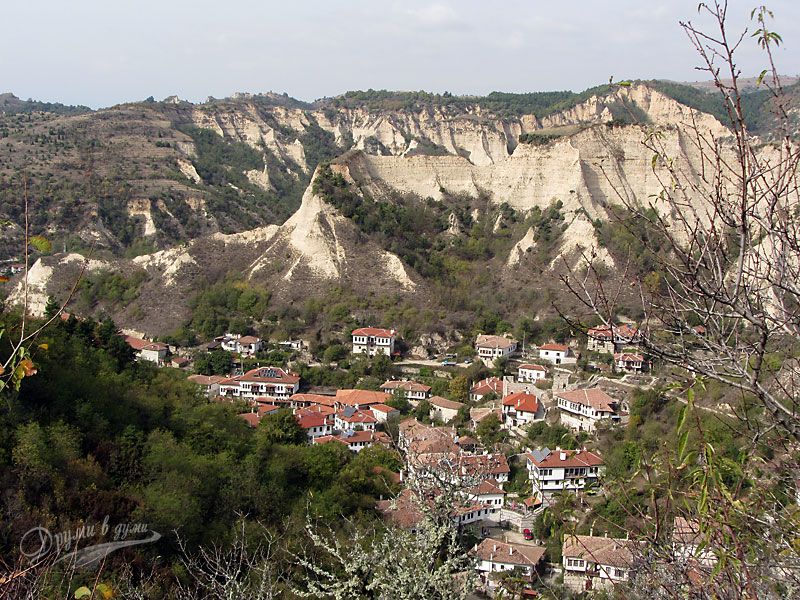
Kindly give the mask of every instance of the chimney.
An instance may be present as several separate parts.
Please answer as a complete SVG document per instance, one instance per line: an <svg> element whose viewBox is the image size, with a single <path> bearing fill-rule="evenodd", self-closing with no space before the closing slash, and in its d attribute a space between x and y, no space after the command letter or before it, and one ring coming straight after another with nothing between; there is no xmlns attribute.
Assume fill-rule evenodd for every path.
<svg viewBox="0 0 800 600"><path fill-rule="evenodd" d="M513 547L511 546L509 546L509 555L513 555Z"/></svg>
<svg viewBox="0 0 800 600"><path fill-rule="evenodd" d="M495 544L493 544L493 552L496 552L497 550L497 545Z"/></svg>
<svg viewBox="0 0 800 600"><path fill-rule="evenodd" d="M561 461L565 461L566 459L566 452L561 451L560 454L560 459Z"/></svg>

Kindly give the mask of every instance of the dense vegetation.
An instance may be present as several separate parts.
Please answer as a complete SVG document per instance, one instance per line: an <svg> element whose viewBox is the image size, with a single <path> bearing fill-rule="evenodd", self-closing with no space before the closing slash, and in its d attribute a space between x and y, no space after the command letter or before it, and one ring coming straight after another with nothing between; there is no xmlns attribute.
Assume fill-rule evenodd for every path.
<svg viewBox="0 0 800 600"><path fill-rule="evenodd" d="M87 113L92 111L90 107L79 105L65 105L61 103L44 102L31 99L25 100L21 100L12 94L4 93L0 95L0 113L11 114L28 114L36 112L45 112L63 115L74 115Z"/></svg>
<svg viewBox="0 0 800 600"><path fill-rule="evenodd" d="M131 350L117 334L114 323L71 320L51 325L38 340L35 358L39 373L24 380L20 392L4 396L0 414L0 477L4 490L16 490L0 499L0 553L6 558L15 557L21 536L33 526L43 526L54 532L72 529L84 521L100 522L107 514L111 523L144 522L164 536L158 543L115 553L105 571L130 564L135 571L143 566L137 555L155 563L160 585L168 585L181 573L174 562L178 552L176 533L191 546L227 541L243 514L250 523L261 520L275 530L300 532L308 512L333 524L343 515L370 517L377 496L389 493L385 478L377 476L374 467L399 468L397 456L383 449L365 450L356 457L339 444L307 446L293 419L282 413L264 419L258 430L250 430L231 404L211 403L184 379L186 373L133 362ZM8 346L0 346L0 361L8 354ZM3 325L14 327L16 322L7 316Z"/></svg>

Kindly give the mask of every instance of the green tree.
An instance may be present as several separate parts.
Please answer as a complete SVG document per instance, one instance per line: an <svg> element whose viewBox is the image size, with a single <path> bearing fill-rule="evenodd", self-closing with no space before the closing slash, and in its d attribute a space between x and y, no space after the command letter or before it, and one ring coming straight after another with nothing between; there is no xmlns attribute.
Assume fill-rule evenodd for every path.
<svg viewBox="0 0 800 600"><path fill-rule="evenodd" d="M282 409L267 415L262 418L257 431L257 434L260 440L269 444L302 444L306 443L307 437L291 410L287 409Z"/></svg>
<svg viewBox="0 0 800 600"><path fill-rule="evenodd" d="M449 388L450 399L461 402L465 402L468 400L469 392L469 381L465 376L461 375L454 378L450 381Z"/></svg>
<svg viewBox="0 0 800 600"><path fill-rule="evenodd" d="M505 440L507 436L506 432L502 429L500 419L494 414L490 414L481 420L476 429L476 434L484 447L491 447L495 444Z"/></svg>

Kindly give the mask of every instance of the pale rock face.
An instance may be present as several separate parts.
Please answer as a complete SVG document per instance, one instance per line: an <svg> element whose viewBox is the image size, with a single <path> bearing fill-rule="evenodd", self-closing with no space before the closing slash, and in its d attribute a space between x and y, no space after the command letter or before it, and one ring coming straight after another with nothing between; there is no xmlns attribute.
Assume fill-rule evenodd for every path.
<svg viewBox="0 0 800 600"><path fill-rule="evenodd" d="M178 159L177 163L180 170L189 180L196 184L202 183L202 180L192 163L184 159Z"/></svg>
<svg viewBox="0 0 800 600"><path fill-rule="evenodd" d="M148 255L139 256L132 259L133 263L147 270L154 270L159 271L165 284L169 286L176 284L176 278L180 271L185 266L197 264L194 259L190 254L187 248L183 247L179 247L161 251Z"/></svg>
<svg viewBox="0 0 800 600"><path fill-rule="evenodd" d="M21 307L25 306L25 283L27 279L27 311L29 315L39 318L43 316L48 298L48 287L56 269L77 262L85 264L86 272L94 272L110 267L109 263L98 260L90 260L77 253L69 253L69 254L52 257L47 257L47 261L55 264L47 264L40 258L30 267L26 277L17 283L7 298L9 305L15 305Z"/></svg>
<svg viewBox="0 0 800 600"><path fill-rule="evenodd" d="M281 260L289 259L288 269L281 275L284 281L290 282L295 280L298 269L310 271L316 278L332 280L345 278L353 261L369 259L374 261L374 269L379 269L384 277L392 280L405 289L412 289L415 285L398 257L370 243L365 243L360 246L353 246L354 225L334 208L315 195L310 186L304 194L300 209L277 230L270 244L259 258L254 261L249 270L250 278ZM353 248L363 255L357 256L351 255Z"/></svg>
<svg viewBox="0 0 800 600"><path fill-rule="evenodd" d="M271 188L269 176L266 165L263 170L249 170L244 173L250 182L262 189L268 192Z"/></svg>
<svg viewBox="0 0 800 600"><path fill-rule="evenodd" d="M142 217L144 221L144 230L143 234L145 237L154 235L158 232L151 214L151 205L149 199L135 199L129 201L127 207L127 212L130 217Z"/></svg>
<svg viewBox="0 0 800 600"><path fill-rule="evenodd" d="M607 249L599 246L596 239L593 225L582 215L577 215L570 223L562 235L560 245L555 257L551 263L550 268L556 268L563 257L578 257L576 265L586 265L587 263L600 264L613 269L615 263Z"/></svg>
<svg viewBox="0 0 800 600"><path fill-rule="evenodd" d="M526 233L511 249L506 265L510 267L516 266L521 260L527 252L533 250L536 244L534 238L535 232L531 226Z"/></svg>

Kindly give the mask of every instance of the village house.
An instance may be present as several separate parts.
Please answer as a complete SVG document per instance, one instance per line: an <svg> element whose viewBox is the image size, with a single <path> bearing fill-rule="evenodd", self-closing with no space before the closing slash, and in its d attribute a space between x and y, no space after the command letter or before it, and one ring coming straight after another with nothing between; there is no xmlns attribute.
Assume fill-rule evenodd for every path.
<svg viewBox="0 0 800 600"><path fill-rule="evenodd" d="M378 404L385 404L392 399L392 395L383 392L355 389L338 389L334 401L334 407L338 410L348 407L366 409L370 406Z"/></svg>
<svg viewBox="0 0 800 600"><path fill-rule="evenodd" d="M525 581L533 583L535 574L542 568L543 559L546 549L542 547L523 544L510 543L490 538L486 538L473 548L472 554L477 558L476 568L483 582L492 589L498 587L498 581L490 576L494 574L509 571L516 571Z"/></svg>
<svg viewBox="0 0 800 600"><path fill-rule="evenodd" d="M320 437L333 434L333 425L331 415L327 415L317 411L300 408L295 413L296 417L300 426L305 432L308 439L309 443L313 443L314 439Z"/></svg>
<svg viewBox="0 0 800 600"><path fill-rule="evenodd" d="M505 501L506 493L496 480L490 478L483 481L478 485L469 490L467 494L470 500L476 503L493 506L502 507Z"/></svg>
<svg viewBox="0 0 800 600"><path fill-rule="evenodd" d="M335 413L334 428L339 431L358 431L362 430L374 432L377 420L370 410L362 410L352 407L347 407Z"/></svg>
<svg viewBox="0 0 800 600"><path fill-rule="evenodd" d="M534 492L548 497L554 493L564 491L576 492L598 483L603 467L603 461L597 454L590 452L585 449L571 450L565 450L558 448L554 451L545 448L532 450L527 456L527 466L529 478Z"/></svg>
<svg viewBox="0 0 800 600"><path fill-rule="evenodd" d="M516 340L504 336L479 334L477 337L475 345L479 357L487 366L491 366L497 358L509 358L517 349L517 344Z"/></svg>
<svg viewBox="0 0 800 600"><path fill-rule="evenodd" d="M539 358L550 362L553 364L568 364L576 362L576 360L571 354L569 346L562 344L550 343L539 346Z"/></svg>
<svg viewBox="0 0 800 600"><path fill-rule="evenodd" d="M618 422L621 417L618 403L601 389L597 388L580 389L558 392L554 394L560 414L560 421L565 425L577 431L586 431L593 432L600 421L607 419L613 422Z"/></svg>
<svg viewBox="0 0 800 600"><path fill-rule="evenodd" d="M165 363L169 347L165 344L134 337L127 334L124 338L130 347L134 350L135 354L136 360L145 360L153 363L162 367Z"/></svg>
<svg viewBox="0 0 800 600"><path fill-rule="evenodd" d="M501 488L509 481L510 468L506 456L498 453L496 454L470 455L463 455L458 458L458 462L461 475L466 478L480 480L494 479Z"/></svg>
<svg viewBox="0 0 800 600"><path fill-rule="evenodd" d="M335 397L318 394L306 393L294 393L288 400L289 406L293 409L320 406L329 407L331 410L331 415L334 411Z"/></svg>
<svg viewBox="0 0 800 600"><path fill-rule="evenodd" d="M369 356L374 356L378 354L382 354L391 357L394 353L396 338L396 331L393 329L386 329L370 327L356 329L352 333L352 350L353 354L365 354Z"/></svg>
<svg viewBox="0 0 800 600"><path fill-rule="evenodd" d="M535 364L523 364L518 367L517 380L518 382L529 383L534 383L539 380L546 378L547 374L547 368L541 365Z"/></svg>
<svg viewBox="0 0 800 600"><path fill-rule="evenodd" d="M187 357L176 355L170 357L168 362L170 367L182 369L189 367L190 361Z"/></svg>
<svg viewBox="0 0 800 600"><path fill-rule="evenodd" d="M504 394L504 384L503 380L497 377L490 377L477 382L470 388L469 396L470 400L478 403L488 396L492 394L498 398L502 398Z"/></svg>
<svg viewBox="0 0 800 600"><path fill-rule="evenodd" d="M536 421L544 419L545 415L544 407L535 394L521 392L517 392L504 397L502 407L503 419L503 423L507 429L518 428L524 428Z"/></svg>
<svg viewBox="0 0 800 600"><path fill-rule="evenodd" d="M394 500L383 500L376 502L376 508L383 516L387 520L396 526L414 533L424 517L415 493L410 488L405 488ZM455 525L459 527L486 520L496 523L500 510L497 506L475 503L454 507L449 516Z"/></svg>
<svg viewBox="0 0 800 600"><path fill-rule="evenodd" d="M260 422L260 416L257 414L252 412L248 412L239 414L238 413L238 417L243 419L249 427L253 428L257 428Z"/></svg>
<svg viewBox="0 0 800 600"><path fill-rule="evenodd" d="M316 444L329 443L341 443L348 447L351 451L357 453L366 448L378 444L388 447L391 445L391 440L386 433L367 430L361 430L357 431L350 430L341 432L338 436L331 435L315 437L312 442Z"/></svg>
<svg viewBox="0 0 800 600"><path fill-rule="evenodd" d="M614 337L610 327L605 326L590 328L587 332L587 350L600 353L612 354L615 352Z"/></svg>
<svg viewBox="0 0 800 600"><path fill-rule="evenodd" d="M277 367L258 367L243 374L228 378L219 383L220 395L252 400L261 397L272 399L288 399L299 390L300 377Z"/></svg>
<svg viewBox="0 0 800 600"><path fill-rule="evenodd" d="M633 553L637 543L626 539L567 534L564 538L562 548L562 563L564 571L564 585L576 593L592 590L611 589L614 585L627 581L633 564Z"/></svg>
<svg viewBox="0 0 800 600"><path fill-rule="evenodd" d="M257 337L248 335L234 334L227 333L214 339L219 343L221 348L226 351L239 354L243 356L253 356L262 349L263 343L261 339Z"/></svg>
<svg viewBox="0 0 800 600"><path fill-rule="evenodd" d="M434 396L429 399L431 407L430 418L446 423L457 417L459 410L465 405L459 402L454 401L438 396Z"/></svg>
<svg viewBox="0 0 800 600"><path fill-rule="evenodd" d="M373 404L368 407L379 424L380 423L385 423L389 418L398 416L400 415L400 411L390 406L383 404Z"/></svg>
<svg viewBox="0 0 800 600"><path fill-rule="evenodd" d="M435 427L421 423L413 418L407 418L399 423L398 430L398 448L409 456L416 456L424 454L458 454L460 449L456 443L458 437L454 428L450 427Z"/></svg>
<svg viewBox="0 0 800 600"><path fill-rule="evenodd" d="M614 368L616 372L627 373L639 373L643 371L645 367L645 360L643 355L634 353L618 353L614 355Z"/></svg>
<svg viewBox="0 0 800 600"><path fill-rule="evenodd" d="M404 380L390 380L383 383L380 388L382 392L392 395L399 389L404 397L413 404L415 405L420 401L429 398L431 394L431 387L414 381Z"/></svg>
<svg viewBox="0 0 800 600"><path fill-rule="evenodd" d="M211 375L212 376L196 374L187 377L188 380L198 385L208 397L219 396L219 383L227 378L223 377L225 376Z"/></svg>

